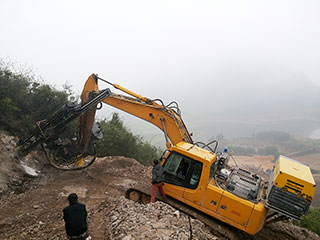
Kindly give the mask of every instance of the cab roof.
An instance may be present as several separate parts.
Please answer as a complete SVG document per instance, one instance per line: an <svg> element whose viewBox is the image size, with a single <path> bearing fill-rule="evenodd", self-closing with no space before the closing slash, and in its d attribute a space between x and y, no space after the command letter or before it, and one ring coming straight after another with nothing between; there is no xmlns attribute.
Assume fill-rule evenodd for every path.
<svg viewBox="0 0 320 240"><path fill-rule="evenodd" d="M178 152L182 152L188 155L191 155L195 157L196 159L201 160L205 163L207 163L211 164L216 159L216 155L210 151L197 146L189 143L183 142L181 142L174 146Z"/></svg>

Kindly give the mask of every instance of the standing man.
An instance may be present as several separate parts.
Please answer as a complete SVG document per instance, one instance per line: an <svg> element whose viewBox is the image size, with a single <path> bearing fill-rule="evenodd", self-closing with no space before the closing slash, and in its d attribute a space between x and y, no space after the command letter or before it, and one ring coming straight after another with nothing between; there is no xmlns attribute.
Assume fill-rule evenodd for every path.
<svg viewBox="0 0 320 240"><path fill-rule="evenodd" d="M163 168L159 162L158 164L158 160L153 160L152 165L153 166L152 173L152 191L151 198L150 202L153 203L155 202L155 197L157 190L159 190L162 196L164 202L166 202L167 201L166 196L163 189L163 182L162 184L163 178Z"/></svg>
<svg viewBox="0 0 320 240"><path fill-rule="evenodd" d="M69 204L70 205L63 209L63 216L65 223L65 227L67 235L67 238L73 240L85 240L88 236L88 231L87 214L86 207L85 205L78 202L78 198L76 194L75 193L71 193L68 197Z"/></svg>

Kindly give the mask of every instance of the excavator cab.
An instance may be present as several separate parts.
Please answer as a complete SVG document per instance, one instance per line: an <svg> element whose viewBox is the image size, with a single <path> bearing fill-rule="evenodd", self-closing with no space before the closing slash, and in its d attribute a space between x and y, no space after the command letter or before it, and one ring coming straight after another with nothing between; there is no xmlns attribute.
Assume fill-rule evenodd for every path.
<svg viewBox="0 0 320 240"><path fill-rule="evenodd" d="M170 154L166 160L163 165L164 169L164 182L173 184L177 186L180 186L191 189L196 189L199 183L202 169L204 163L202 163L180 153L174 151L170 153Z"/></svg>
<svg viewBox="0 0 320 240"><path fill-rule="evenodd" d="M184 203L209 215L219 219L247 232L253 234L261 229L265 221L267 210L258 197L261 192L261 178L255 178L254 174L239 168L229 170L227 165L228 159L226 154L217 154L197 146L190 144L181 142L171 149L162 163L164 170L164 187L166 194Z"/></svg>
<svg viewBox="0 0 320 240"><path fill-rule="evenodd" d="M167 155L162 161L162 165L164 169L164 188L167 194L182 201L187 200L199 205L201 201L204 190L204 186L209 182L209 167L215 158L215 154L192 144L182 142L171 148Z"/></svg>

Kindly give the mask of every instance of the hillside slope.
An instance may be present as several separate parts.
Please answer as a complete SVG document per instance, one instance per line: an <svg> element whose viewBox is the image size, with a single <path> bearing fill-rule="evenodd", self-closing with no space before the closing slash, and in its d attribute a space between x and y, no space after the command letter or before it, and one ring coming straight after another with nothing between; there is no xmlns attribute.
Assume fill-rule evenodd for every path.
<svg viewBox="0 0 320 240"><path fill-rule="evenodd" d="M151 176L151 167L144 167L135 160L122 157L107 157L99 159L90 168L80 171L63 172L49 167L42 162L39 155L33 153L26 162L30 165L38 163L37 176L30 175L32 172L22 174L21 166L10 157L2 157L2 163L12 162L11 172L19 169L20 188L16 190L10 186L16 182L9 181L11 176L1 170L0 174L6 181L8 186L7 191L3 191L0 201L0 230L2 239L66 239L62 214L62 209L68 204L66 199L68 194L75 192L79 195L80 201L86 204L88 212L89 232L93 239L122 239L126 240L133 239L227 239L223 236L217 235L215 229L211 229L198 220L194 219L164 203L160 202L153 204L141 205L124 198L124 193L126 189L137 184L149 183ZM290 221L267 225L256 236L249 236L224 224L217 225L222 233L226 228L235 232L235 239L319 239L319 236L305 229L295 226ZM13 156L13 149L4 147L1 152L1 156ZM1 148L4 142L0 142Z"/></svg>

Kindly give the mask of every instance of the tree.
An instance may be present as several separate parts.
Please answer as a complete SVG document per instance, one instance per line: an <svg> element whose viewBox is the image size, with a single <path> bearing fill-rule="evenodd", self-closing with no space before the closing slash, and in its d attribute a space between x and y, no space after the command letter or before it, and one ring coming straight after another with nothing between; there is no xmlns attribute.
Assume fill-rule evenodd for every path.
<svg viewBox="0 0 320 240"><path fill-rule="evenodd" d="M73 99L67 85L63 91L59 91L47 84L41 84L35 80L33 75L29 72L25 74L23 70L19 73L14 72L7 67L1 60L0 62L0 116L1 128L5 129L13 134L18 134L24 131L26 131L33 127L35 122L37 122L49 116L66 103L70 103Z"/></svg>
<svg viewBox="0 0 320 240"><path fill-rule="evenodd" d="M123 123L118 114L113 112L111 120L108 121L104 120L100 122L102 128L104 133L104 136L101 141L98 142L97 147L97 152L98 156L120 156L131 157L137 159L141 164L147 165L151 163L153 159L157 159L160 157L159 150L144 140L140 137L135 135L126 128Z"/></svg>

